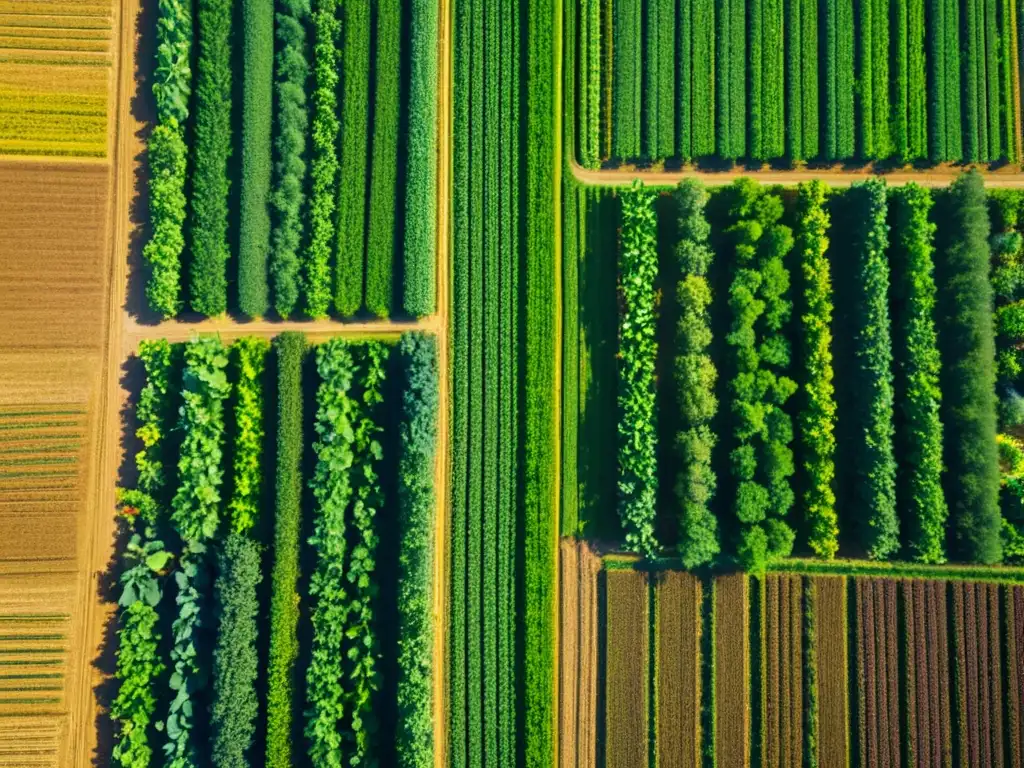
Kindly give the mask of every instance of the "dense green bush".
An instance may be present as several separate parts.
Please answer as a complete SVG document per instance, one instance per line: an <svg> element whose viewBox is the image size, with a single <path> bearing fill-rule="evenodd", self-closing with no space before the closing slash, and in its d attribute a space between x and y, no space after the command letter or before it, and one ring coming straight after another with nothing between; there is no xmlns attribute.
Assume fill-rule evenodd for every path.
<svg viewBox="0 0 1024 768"><path fill-rule="evenodd" d="M808 546L817 556L827 559L834 557L838 549L839 532L834 490L836 441L834 436L836 415L832 361L832 336L833 296L830 265L826 255L829 245L827 233L831 221L825 207L827 188L819 180L800 185L797 204L796 249L802 274L803 298L800 317L802 334L799 425L800 456L803 473L803 503Z"/></svg>
<svg viewBox="0 0 1024 768"><path fill-rule="evenodd" d="M260 547L255 541L241 533L230 533L218 557L218 574L215 584L216 609L219 619L217 641L213 663L214 697L210 715L212 728L212 764L218 768L247 768L250 764L247 754L255 737L258 708L257 682L258 664L257 642L259 605L258 588L262 580Z"/></svg>
<svg viewBox="0 0 1024 768"><path fill-rule="evenodd" d="M335 238L335 202L338 191L338 168L337 149L339 126L337 115L338 68L337 63L337 40L340 25L337 16L337 0L314 0L313 15L314 41L314 63L313 118L311 130L313 155L310 171L310 207L309 214L310 238L304 261L305 312L312 318L326 318L331 302L331 253Z"/></svg>
<svg viewBox="0 0 1024 768"><path fill-rule="evenodd" d="M404 197L405 225L403 251L404 272L403 295L403 308L406 314L416 317L432 314L436 309L436 281L435 264L437 229L435 210L437 195L437 130L438 22L439 12L437 3L430 0L411 0L409 5L410 21L410 67L407 154Z"/></svg>
<svg viewBox="0 0 1024 768"><path fill-rule="evenodd" d="M366 179L370 106L369 101L371 16L369 3L358 2L342 4L342 80L340 174L335 285L335 309L340 316L348 317L357 313L363 304L364 260L365 255Z"/></svg>
<svg viewBox="0 0 1024 768"><path fill-rule="evenodd" d="M687 569L708 563L720 552L717 518L709 507L718 482L712 463L712 454L717 440L711 424L719 408L714 391L718 373L709 354L712 337L710 322L711 288L706 275L715 255L708 244L710 229L704 211L708 198L707 190L698 182L684 179L673 194L679 209L676 250L680 271L680 280L676 288L680 314L676 331L676 355L674 363L674 381L680 417L675 449L679 459L679 469L675 484L675 494L680 506L679 541L680 556Z"/></svg>
<svg viewBox="0 0 1024 768"><path fill-rule="evenodd" d="M228 162L232 152L232 23L233 3L229 0L199 0L197 13L199 53L197 61L196 98L194 128L190 231L191 235L190 304L194 311L210 316L222 314L227 310L227 263L230 254L227 240L229 183Z"/></svg>
<svg viewBox="0 0 1024 768"><path fill-rule="evenodd" d="M242 84L241 167L245 170L240 175L238 276L239 310L250 317L264 316L269 308L268 281L268 265L271 227L270 208L272 156L274 25L274 0L242 0L244 66Z"/></svg>
<svg viewBox="0 0 1024 768"><path fill-rule="evenodd" d="M277 48L275 74L277 124L274 151L275 164L272 203L276 214L271 261L275 309L282 318L288 318L294 311L300 297L300 249L303 244L303 212L307 170L305 156L308 127L306 89L309 72L306 33L310 12L310 0L281 0L276 15Z"/></svg>
<svg viewBox="0 0 1024 768"><path fill-rule="evenodd" d="M299 601L298 596L301 517L303 436L303 407L302 370L306 347L305 337L301 333L284 332L275 339L278 408L277 433L275 521L273 549L274 560L271 573L269 654L267 666L266 765L270 768L290 768L293 764L292 739L298 647Z"/></svg>
<svg viewBox="0 0 1024 768"><path fill-rule="evenodd" d="M618 506L628 548L647 557L654 557L657 547L654 531L657 491L657 450L655 377L657 317L654 287L658 276L657 220L653 205L655 194L645 190L637 180L630 190L622 195L623 222L620 261L622 314L619 321L618 426Z"/></svg>
<svg viewBox="0 0 1024 768"><path fill-rule="evenodd" d="M369 185L365 305L370 312L379 317L387 317L391 312L395 248L395 212L398 199L397 176L397 160L399 136L399 100L400 94L399 71L401 28L404 3L399 0L377 0L377 53L372 148L372 164Z"/></svg>
<svg viewBox="0 0 1024 768"><path fill-rule="evenodd" d="M432 704L432 681L433 677L432 640L433 520L436 504L434 485L439 400L436 338L418 333L403 335L398 347L404 374L400 435L398 482L400 541L398 585L398 676L397 686L398 724L396 740L397 765L401 768L432 768L434 759Z"/></svg>
<svg viewBox="0 0 1024 768"><path fill-rule="evenodd" d="M146 294L150 307L165 318L173 317L180 311L182 304L180 297L181 257L185 243L183 231L186 203L184 191L187 165L187 151L181 129L174 117L155 127L148 141L150 215L152 226L152 236L143 249L144 259L152 271L146 287Z"/></svg>
<svg viewBox="0 0 1024 768"><path fill-rule="evenodd" d="M873 559L885 559L899 549L899 521L897 516L895 491L896 467L893 449L893 372L889 308L889 267L886 251L888 245L887 200L884 182L877 178L853 186L847 194L846 204L851 228L850 253L853 264L854 309L852 334L854 358L851 410L850 417L858 438L852 456L856 518L861 522L857 532L866 553Z"/></svg>
<svg viewBox="0 0 1024 768"><path fill-rule="evenodd" d="M236 358L235 405L235 433L233 457L233 491L229 506L231 531L244 534L252 529L257 520L262 499L262 459L264 435L263 412L263 376L270 345L268 340L257 337L245 337L235 342L232 348Z"/></svg>
<svg viewBox="0 0 1024 768"><path fill-rule="evenodd" d="M902 417L898 422L897 441L899 461L897 495L904 525L906 547L916 561L938 564L945 561L945 533L948 511L942 489L942 425L940 419L941 390L938 383L941 366L934 315L936 291L932 253L935 225L927 219L933 202L928 191L914 184L892 192L895 214L894 260L895 274L893 297L897 395Z"/></svg>
<svg viewBox="0 0 1024 768"><path fill-rule="evenodd" d="M165 666L159 655L161 636L157 630L158 615L155 608L142 600L136 600L125 607L121 615L118 637L117 665L115 675L119 682L118 694L111 706L110 716L119 726L117 741L112 750L112 762L125 768L148 768L152 760L152 751L147 732L156 709L157 699L152 685L164 672Z"/></svg>
<svg viewBox="0 0 1024 768"><path fill-rule="evenodd" d="M1000 516L998 504L999 479L996 449L995 354L992 311L992 290L988 279L989 263L989 223L981 175L974 171L956 179L937 208L939 242L936 283L939 287L937 317L942 368L940 380L943 397L942 419L945 429L946 496L952 520L954 554L958 559L989 564L1000 561Z"/></svg>

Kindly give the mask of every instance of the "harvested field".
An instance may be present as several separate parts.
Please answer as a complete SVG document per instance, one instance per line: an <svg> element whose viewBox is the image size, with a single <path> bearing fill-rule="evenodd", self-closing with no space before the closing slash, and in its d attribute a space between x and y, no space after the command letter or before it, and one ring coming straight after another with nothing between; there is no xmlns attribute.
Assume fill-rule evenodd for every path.
<svg viewBox="0 0 1024 768"><path fill-rule="evenodd" d="M702 628L702 589L700 580L691 574L674 571L666 571L658 575L655 600L656 610L655 637L657 660L656 744L658 765L682 768L697 768L700 764L701 743L700 732L701 688L700 644Z"/></svg>
<svg viewBox="0 0 1024 768"><path fill-rule="evenodd" d="M750 686L748 578L744 573L717 577L714 583L714 653L716 714L715 719L715 749L719 768L742 768L750 763Z"/></svg>
<svg viewBox="0 0 1024 768"><path fill-rule="evenodd" d="M818 765L842 768L850 764L849 725L847 597L847 577L818 576L814 578L815 595L816 652L818 720Z"/></svg>
<svg viewBox="0 0 1024 768"><path fill-rule="evenodd" d="M561 632L560 689L559 768L584 768L597 762L597 737L598 608L598 579L602 562L585 543L563 538L561 542Z"/></svg>
<svg viewBox="0 0 1024 768"><path fill-rule="evenodd" d="M0 155L23 155L105 156L107 152L107 102L112 79L112 49L114 7L113 3L33 0L6 0L0 3Z"/></svg>
<svg viewBox="0 0 1024 768"><path fill-rule="evenodd" d="M642 572L626 570L606 571L606 664L604 678L605 723L604 744L604 765L608 768L641 768L648 765L649 751L649 607L650 599L647 575Z"/></svg>
<svg viewBox="0 0 1024 768"><path fill-rule="evenodd" d="M803 761L803 586L801 576L770 574L765 577L765 588L762 660L762 766L801 766Z"/></svg>
<svg viewBox="0 0 1024 768"><path fill-rule="evenodd" d="M1001 765L1005 763L1001 650L998 589L995 585L976 583L953 583L954 630L957 730L959 741L959 762L964 765Z"/></svg>
<svg viewBox="0 0 1024 768"><path fill-rule="evenodd" d="M61 765L60 758L60 744L67 739L68 717L60 715L0 715L0 768L57 768Z"/></svg>
<svg viewBox="0 0 1024 768"><path fill-rule="evenodd" d="M948 655L943 652L948 646L945 604L946 582L935 581L905 580L900 583L902 602L901 612L904 630L906 726L907 753L909 765L921 768L939 767L951 765L949 706L949 676Z"/></svg>

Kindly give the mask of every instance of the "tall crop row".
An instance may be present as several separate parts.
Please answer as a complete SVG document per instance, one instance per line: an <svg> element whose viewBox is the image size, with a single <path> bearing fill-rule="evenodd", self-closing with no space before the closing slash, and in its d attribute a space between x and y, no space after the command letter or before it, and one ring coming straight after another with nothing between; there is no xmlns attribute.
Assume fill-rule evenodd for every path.
<svg viewBox="0 0 1024 768"><path fill-rule="evenodd" d="M274 3L270 0L246 0L242 4L243 29L242 36L243 58L241 136L241 164L245 171L241 174L239 195L238 270L239 309L252 318L265 315L269 307L268 266L270 255L271 221L270 212L271 190L273 102L274 22Z"/></svg>
<svg viewBox="0 0 1024 768"><path fill-rule="evenodd" d="M675 193L679 213L676 250L680 279L676 289L680 312L676 332L675 384L679 406L679 430L676 439L679 467L674 490L680 508L679 549L684 565L689 568L709 562L720 550L717 519L710 506L718 481L710 458L717 441L711 426L718 409L718 402L714 392L718 373L708 352L711 341L710 310L712 291L707 276L714 254L708 243L710 227L704 213L709 193L697 182L688 180L681 183Z"/></svg>
<svg viewBox="0 0 1024 768"><path fill-rule="evenodd" d="M723 768L736 768L750 764L750 714L751 708L749 684L750 660L748 581L744 574L717 577L714 581L714 655L712 661L713 672L715 719L714 747L717 764Z"/></svg>
<svg viewBox="0 0 1024 768"><path fill-rule="evenodd" d="M649 648L649 588L646 574L638 571L618 570L606 572L605 635L607 639L606 666L604 673L605 728L604 741L605 765L616 768L630 766L647 767L649 758L649 677L650 671Z"/></svg>
<svg viewBox="0 0 1024 768"><path fill-rule="evenodd" d="M655 407L656 317L655 298L651 287L657 279L657 221L653 206L654 194L644 190L638 181L623 197L623 219L620 267L622 278L622 313L619 326L619 389L618 393L619 423L618 454L619 458L618 503L627 546L647 557L653 557L657 547L654 532L657 491L657 441Z"/></svg>
<svg viewBox="0 0 1024 768"><path fill-rule="evenodd" d="M642 53L641 45L642 29L642 0L618 0L610 4L614 13L612 54L613 58L612 151L616 157L638 157L641 151L641 137L640 133Z"/></svg>
<svg viewBox="0 0 1024 768"><path fill-rule="evenodd" d="M774 766L799 766L803 764L803 684L803 587L801 577L770 574L765 579L762 626L761 713L761 755L763 764Z"/></svg>
<svg viewBox="0 0 1024 768"><path fill-rule="evenodd" d="M122 609L115 676L118 682L117 694L111 706L110 717L119 725L111 757L116 763L127 768L149 764L153 755L150 727L157 710L157 683L166 668L159 655L161 636L157 629L157 607L163 597L159 577L170 556L159 537L161 528L165 525L169 498L165 462L168 457L167 435L171 425L170 379L173 368L171 346L165 341L143 342L139 350L147 379L139 398L136 414L139 425L136 433L144 447L135 457L139 478L136 489L118 489L118 503L132 536L125 556L125 567L121 577L122 591L118 603Z"/></svg>
<svg viewBox="0 0 1024 768"><path fill-rule="evenodd" d="M655 736L658 764L694 768L700 765L701 749L700 719L701 699L701 637L703 622L702 612L703 602L701 582L693 575L675 571L668 571L659 575L656 587L656 620L654 624L656 635L656 691Z"/></svg>
<svg viewBox="0 0 1024 768"><path fill-rule="evenodd" d="M845 577L818 576L814 578L815 602L815 641L817 684L817 726L816 741L818 765L843 767L850 764L850 750L849 727L850 719L848 677L847 582Z"/></svg>

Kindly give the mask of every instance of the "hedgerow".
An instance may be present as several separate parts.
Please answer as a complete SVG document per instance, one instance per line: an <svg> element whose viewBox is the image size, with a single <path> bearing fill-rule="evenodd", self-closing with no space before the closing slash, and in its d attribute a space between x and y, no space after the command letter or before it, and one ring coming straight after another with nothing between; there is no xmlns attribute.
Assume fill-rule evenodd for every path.
<svg viewBox="0 0 1024 768"><path fill-rule="evenodd" d="M277 121L274 149L274 183L272 203L276 214L271 259L275 311L283 318L289 318L299 301L301 264L299 252L304 240L302 210L304 205L307 170L305 156L308 121L306 99L306 88L309 72L307 53L306 32L310 11L309 0L281 0L276 15L277 51L275 69L275 82Z"/></svg>
<svg viewBox="0 0 1024 768"><path fill-rule="evenodd" d="M266 765L270 768L290 768L293 764L292 740L298 643L299 605L298 597L301 516L303 436L303 407L302 370L306 347L305 337L301 333L284 332L274 340L277 368L277 398L278 402L275 519L270 594L270 633L267 669L266 740Z"/></svg>
<svg viewBox="0 0 1024 768"><path fill-rule="evenodd" d="M410 61L407 154L404 197L405 223L403 251L404 272L403 293L403 310L415 318L435 312L436 296L435 258L437 226L434 208L437 197L437 101L436 89L438 66L438 4L430 0L411 0L409 5L410 21Z"/></svg>
<svg viewBox="0 0 1024 768"><path fill-rule="evenodd" d="M233 3L228 0L199 0L197 17L199 50L197 62L196 101L194 128L190 226L192 260L190 266L190 305L194 311L210 316L222 314L227 310L227 262L230 254L227 241L229 184L228 163L232 153L232 52L231 48Z"/></svg>
<svg viewBox="0 0 1024 768"><path fill-rule="evenodd" d="M640 182L636 180L630 190L622 195L623 224L620 257L622 312L619 324L618 425L618 507L627 546L647 557L654 557L657 547L654 531L657 493L657 450L655 378L656 346L656 313L654 287L658 273L657 250L657 220L653 205L655 193L644 190Z"/></svg>
<svg viewBox="0 0 1024 768"><path fill-rule="evenodd" d="M833 380L831 331L833 311L832 286L829 261L826 255L829 245L827 233L831 220L824 207L827 191L823 182L813 181L800 185L797 205L796 248L802 272L803 300L800 317L802 334L801 365L801 402L798 418L800 442L800 456L803 473L803 503L808 545L817 556L828 559L834 557L838 549L838 519L835 508L835 435L836 407Z"/></svg>
<svg viewBox="0 0 1024 768"><path fill-rule="evenodd" d="M432 681L434 673L432 661L432 526L435 509L434 473L439 407L437 350L435 337L417 333L403 335L396 352L401 356L404 375L399 445L398 490L400 536L398 587L398 676L397 686L398 724L396 743L397 764L401 768L431 768L434 758L432 703Z"/></svg>
<svg viewBox="0 0 1024 768"><path fill-rule="evenodd" d="M268 265L271 227L270 206L272 158L274 27L274 0L242 0L243 33L242 121L241 134L241 174L239 195L238 270L239 310L250 317L264 316L269 309Z"/></svg>
<svg viewBox="0 0 1024 768"><path fill-rule="evenodd" d="M854 496L861 524L858 531L862 545L871 559L884 559L899 549L899 521L897 515L895 489L896 467L893 449L893 383L889 306L889 267L886 251L888 245L887 200L884 181L873 179L852 187L848 194L848 213L853 228L850 253L854 266L855 303L852 328L854 359L851 417L858 435L863 435L853 450Z"/></svg>
<svg viewBox="0 0 1024 768"><path fill-rule="evenodd" d="M314 0L313 18L314 40L314 63L313 118L311 130L313 155L310 171L310 200L309 219L310 235L304 262L305 313L312 318L326 318L331 302L331 253L335 238L335 202L338 191L338 168L337 149L339 126L337 111L338 70L337 59L337 38L340 26L337 16L337 0Z"/></svg>
<svg viewBox="0 0 1024 768"><path fill-rule="evenodd" d="M211 624L208 605L209 580L206 547L217 534L223 475L224 403L231 389L225 374L228 356L220 340L214 337L195 338L186 344L179 427L183 435L178 466L179 485L172 501L171 520L184 545L176 574L178 615L172 626L174 645L171 651L173 670L169 686L174 693L165 724L167 740L163 746L168 768L189 768L198 764L201 749L193 734L196 716L205 702L206 679L201 663L201 631Z"/></svg>
<svg viewBox="0 0 1024 768"><path fill-rule="evenodd" d="M899 458L897 496L904 523L904 541L913 559L927 563L945 562L945 533L948 511L942 488L942 424L940 420L941 391L938 384L941 367L934 316L936 291L932 256L935 225L927 219L933 202L928 191L915 185L908 185L892 193L895 212L894 264L896 268L893 296L898 401L903 418L898 422L897 441Z"/></svg>
<svg viewBox="0 0 1024 768"><path fill-rule="evenodd" d="M366 197L365 181L367 168L369 118L370 34L370 4L361 2L342 4L342 79L340 173L341 182L338 193L338 212L335 287L335 309L340 316L347 317L357 314L363 303Z"/></svg>
<svg viewBox="0 0 1024 768"><path fill-rule="evenodd" d="M123 517L133 534L124 556L126 566L121 577L122 591L118 605L123 609L120 619L115 677L118 682L118 693L111 705L110 715L118 727L111 758L124 768L144 768L150 765L153 751L149 733L158 699L153 687L166 668L160 654L161 636L157 628L158 616L156 608L162 597L160 579L172 557L158 537L157 527L166 513L167 477L164 467L167 434L171 419L169 384L172 367L171 347L165 340L141 342L139 354L145 369L146 383L141 391L136 413L139 424L136 434L142 441L144 449L135 456L138 480L136 489L118 489L118 502Z"/></svg>
<svg viewBox="0 0 1024 768"><path fill-rule="evenodd" d="M942 369L940 380L943 402L941 416L945 431L946 496L952 520L954 552L959 559L987 564L1000 561L1001 549L999 536L1001 521L998 504L999 478L995 438L996 432L995 380L992 288L989 282L989 224L981 175L973 172L960 176L950 187L937 211L939 241L936 282L939 287L937 318Z"/></svg>
<svg viewBox="0 0 1024 768"><path fill-rule="evenodd" d="M675 494L680 506L679 547L680 557L688 569L710 562L720 551L717 519L709 506L718 483L712 463L712 453L717 442L711 423L719 409L714 391L718 373L709 354L712 337L710 322L711 288L706 275L715 255L708 243L710 229L704 211L708 198L707 190L698 182L684 179L674 193L679 212L676 249L680 270L680 280L676 288L680 314L676 331L676 352L674 377L680 416L675 448L679 459L679 469L675 484Z"/></svg>
<svg viewBox="0 0 1024 768"><path fill-rule="evenodd" d="M398 197L397 178L397 165L399 130L399 69L402 16L404 4L398 0L379 0L377 7L377 50L374 115L373 119L372 162L369 185L365 304L369 311L379 317L387 317L391 312L395 247L395 211Z"/></svg>
<svg viewBox="0 0 1024 768"><path fill-rule="evenodd" d="M210 714L212 729L211 757L215 768L247 768L250 763L247 755L255 737L258 708L257 680L258 662L257 644L259 605L258 588L262 579L260 546L243 533L232 532L227 538L218 558L218 574L215 584L216 614L218 618L217 643L213 659L214 697Z"/></svg>
<svg viewBox="0 0 1024 768"><path fill-rule="evenodd" d="M192 83L191 63L193 30L191 0L165 0L158 5L156 64L152 88L157 110L157 123L148 141L150 216L153 233L143 252L144 258L152 271L146 286L147 299L151 308L166 318L176 315L181 309L180 289L181 255L184 248L184 226L186 202L184 195L187 168L184 126L188 118Z"/></svg>

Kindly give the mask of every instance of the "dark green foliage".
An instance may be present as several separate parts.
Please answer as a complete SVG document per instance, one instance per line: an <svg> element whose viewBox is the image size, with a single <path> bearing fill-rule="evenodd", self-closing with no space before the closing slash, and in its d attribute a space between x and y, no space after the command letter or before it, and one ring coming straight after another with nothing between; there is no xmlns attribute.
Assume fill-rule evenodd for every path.
<svg viewBox="0 0 1024 768"><path fill-rule="evenodd" d="M370 2L357 2L342 4L341 75L342 79L340 181L338 189L338 210L335 288L335 308L339 315L346 317L356 314L362 306L365 244L366 192L365 182L368 157L370 49Z"/></svg>
<svg viewBox="0 0 1024 768"><path fill-rule="evenodd" d="M824 17L825 81L824 86L825 116L823 156L830 160L843 160L851 158L854 152L854 16L852 0L826 0L824 7Z"/></svg>
<svg viewBox="0 0 1024 768"><path fill-rule="evenodd" d="M692 143L691 152L683 155L695 158L710 156L716 152L716 117L718 113L716 101L716 72L715 68L716 44L716 15L719 11L715 0L691 0L690 23L682 28L691 30L692 55L690 60L692 77L691 110L691 129ZM686 111L684 107L680 114L681 120ZM693 23L699 19L702 23Z"/></svg>
<svg viewBox="0 0 1024 768"><path fill-rule="evenodd" d="M995 353L992 312L992 290L988 280L989 262L989 224L982 179L976 171L958 177L937 208L939 253L936 283L939 287L937 318L942 368L940 380L943 397L942 419L945 429L946 496L952 520L952 552L958 559L988 564L1000 561L999 469L996 448Z"/></svg>
<svg viewBox="0 0 1024 768"><path fill-rule="evenodd" d="M437 136L438 4L430 0L411 0L409 6L411 34L410 52L409 119L404 205L405 209L403 307L406 314L416 317L432 314L436 308L436 282L435 259L437 228L435 209L437 197Z"/></svg>
<svg viewBox="0 0 1024 768"><path fill-rule="evenodd" d="M803 146L804 142L804 112L803 53L804 10L805 0L784 0L784 11L787 22L785 26L785 137L786 155L791 160L801 160L805 158Z"/></svg>
<svg viewBox="0 0 1024 768"><path fill-rule="evenodd" d="M182 304L180 298L181 256L185 243L183 231L186 203L184 191L187 165L187 149L184 142L182 129L175 118L171 117L166 121L154 127L148 142L150 216L153 232L143 251L144 259L152 271L146 287L146 294L150 307L165 318L173 317L180 311Z"/></svg>
<svg viewBox="0 0 1024 768"><path fill-rule="evenodd" d="M312 318L325 318L331 303L331 252L335 237L335 202L338 189L337 179L338 169L337 149L339 126L337 114L338 65L337 39L340 25L337 16L337 0L314 0L313 11L314 45L314 80L313 101L311 182L309 220L310 224L310 239L305 253L304 276L306 299L305 313Z"/></svg>
<svg viewBox="0 0 1024 768"><path fill-rule="evenodd" d="M249 532L257 522L262 501L262 459L264 439L263 408L263 376L270 342L258 337L242 337L232 347L236 362L235 385L235 439L233 457L233 492L229 506L231 530L243 534Z"/></svg>
<svg viewBox="0 0 1024 768"><path fill-rule="evenodd" d="M622 158L635 158L641 155L641 94L642 52L641 48L642 28L642 0L618 0L610 5L614 14L613 52L612 151L614 156Z"/></svg>
<svg viewBox="0 0 1024 768"><path fill-rule="evenodd" d="M268 266L271 227L270 208L272 153L272 118L274 39L274 0L242 0L244 66L243 79L241 148L240 200L238 272L239 307L241 312L251 317L264 316L269 309Z"/></svg>
<svg viewBox="0 0 1024 768"><path fill-rule="evenodd" d="M946 93L948 73L946 69L945 36L945 15L947 0L927 0L927 21L928 27L927 40L928 78L928 156L931 161L937 163L948 158L946 127L947 98Z"/></svg>
<svg viewBox="0 0 1024 768"><path fill-rule="evenodd" d="M680 464L675 484L675 494L680 507L679 554L687 569L709 563L720 551L717 519L709 506L718 483L711 459L717 439L711 426L718 409L718 402L714 392L718 373L709 354L712 337L710 322L711 288L706 276L714 255L708 244L710 228L704 213L709 194L699 182L688 180L681 182L674 194L679 210L676 250L680 271L680 280L676 288L680 312L676 333L676 351L674 381L679 409L679 430L676 436L676 450Z"/></svg>
<svg viewBox="0 0 1024 768"><path fill-rule="evenodd" d="M432 643L433 516L437 505L434 484L439 401L437 348L435 337L417 333L403 335L398 347L404 373L401 420L398 492L400 534L398 612L398 669L397 697L399 720L396 742L398 768L432 768L434 759L432 704L433 652Z"/></svg>
<svg viewBox="0 0 1024 768"><path fill-rule="evenodd" d="M859 95L857 119L858 130L858 150L863 159L878 159L888 157L890 153L889 130L889 79L888 75L890 14L888 0L866 0L858 4L858 44L857 48L858 76L857 91Z"/></svg>
<svg viewBox="0 0 1024 768"><path fill-rule="evenodd" d="M854 506L860 524L857 532L866 553L873 559L885 559L899 549L899 523L897 515L895 490L896 466L893 451L893 371L889 310L889 266L886 254L888 244L887 201L884 181L874 179L853 186L847 194L846 209L851 228L849 255L854 265L853 280L855 293L852 334L854 358L851 417L858 440L853 450Z"/></svg>
<svg viewBox="0 0 1024 768"><path fill-rule="evenodd" d="M290 768L293 764L292 739L298 645L299 600L298 596L302 482L303 423L302 368L306 350L306 339L301 333L287 332L278 336L274 342L277 364L277 397L278 401L275 517L273 551L274 560L271 572L270 625L269 655L267 671L267 700L266 765L270 768Z"/></svg>
<svg viewBox="0 0 1024 768"><path fill-rule="evenodd" d="M755 0L749 7L749 32L750 50L749 54L750 104L749 122L750 126L750 139L749 156L756 160L764 160L780 157L784 154L784 116L785 97L783 86L784 41L783 36L783 0Z"/></svg>
<svg viewBox="0 0 1024 768"><path fill-rule="evenodd" d="M808 546L817 556L827 559L833 558L838 550L838 520L835 508L835 435L836 407L833 380L831 331L833 308L831 269L826 255L829 245L827 234L831 219L825 209L826 187L820 180L800 185L797 207L796 247L801 269L803 301L800 316L802 335L799 428L801 464L804 476L803 504Z"/></svg>
<svg viewBox="0 0 1024 768"><path fill-rule="evenodd" d="M654 535L658 478L656 457L657 451L655 368L657 354L656 331L657 319L654 289L658 273L657 240L657 220L653 205L655 194L644 190L640 181L635 181L631 189L622 195L623 220L619 270L621 275L621 315L619 324L618 427L618 506L627 548L649 558L654 557L658 546Z"/></svg>
<svg viewBox="0 0 1024 768"><path fill-rule="evenodd" d="M378 0L377 6L375 103L374 107L371 175L369 185L365 304L369 311L379 317L386 317L391 313L395 252L395 211L398 198L397 179L397 161L399 122L399 61L403 3L399 0ZM427 216L435 216L432 207Z"/></svg>
<svg viewBox="0 0 1024 768"><path fill-rule="evenodd" d="M113 746L112 761L124 768L147 768L151 763L153 750L149 743L147 731L156 709L157 701L153 688L153 682L163 674L166 667L160 657L160 635L157 631L158 614L153 606L142 600L136 600L128 605L122 613L118 636L116 677L119 681L118 695L111 706L110 715L120 726L117 743Z"/></svg>
<svg viewBox="0 0 1024 768"><path fill-rule="evenodd" d="M945 529L948 511L942 489L942 424L940 420L941 391L939 387L940 362L934 316L936 291L932 256L935 225L927 219L933 202L928 191L914 184L892 192L895 213L894 256L895 276L893 294L897 397L900 407L897 435L898 477L897 495L903 523L905 545L915 560L927 563L945 562Z"/></svg>
<svg viewBox="0 0 1024 768"><path fill-rule="evenodd" d="M798 113L802 120L801 153L792 155L796 159L814 158L819 156L819 75L818 2L800 1L800 41L801 45L800 74L802 103ZM793 78L797 77L795 69L790 69L789 76ZM787 26L796 26L795 23Z"/></svg>
<svg viewBox="0 0 1024 768"><path fill-rule="evenodd" d="M275 311L283 318L288 318L295 310L300 296L300 249L303 244L303 227L302 210L304 205L307 167L305 157L308 124L306 90L309 71L306 32L310 11L309 0L283 0L277 5L276 22L276 35L278 46L275 62L275 108L277 117L274 150L274 186L271 201L276 214L271 259Z"/></svg>
<svg viewBox="0 0 1024 768"><path fill-rule="evenodd" d="M746 155L746 125L746 16L744 0L716 0L716 30L715 72L717 80L717 110L716 115L717 139L717 154L724 159L737 159Z"/></svg>
<svg viewBox="0 0 1024 768"><path fill-rule="evenodd" d="M251 747L255 733L258 702L256 683L258 668L257 642L259 603L257 589L262 580L260 547L244 534L232 533L227 538L218 559L218 576L214 587L219 623L213 670L214 684L214 698L210 715L212 727L212 764L218 768L247 768L249 764L247 753Z"/></svg>
<svg viewBox="0 0 1024 768"><path fill-rule="evenodd" d="M198 0L198 54L191 201L191 227L190 304L193 310L208 316L220 315L227 310L227 262L230 254L227 239L229 182L228 177L228 162L232 152L232 127L231 120L232 98L232 0Z"/></svg>

